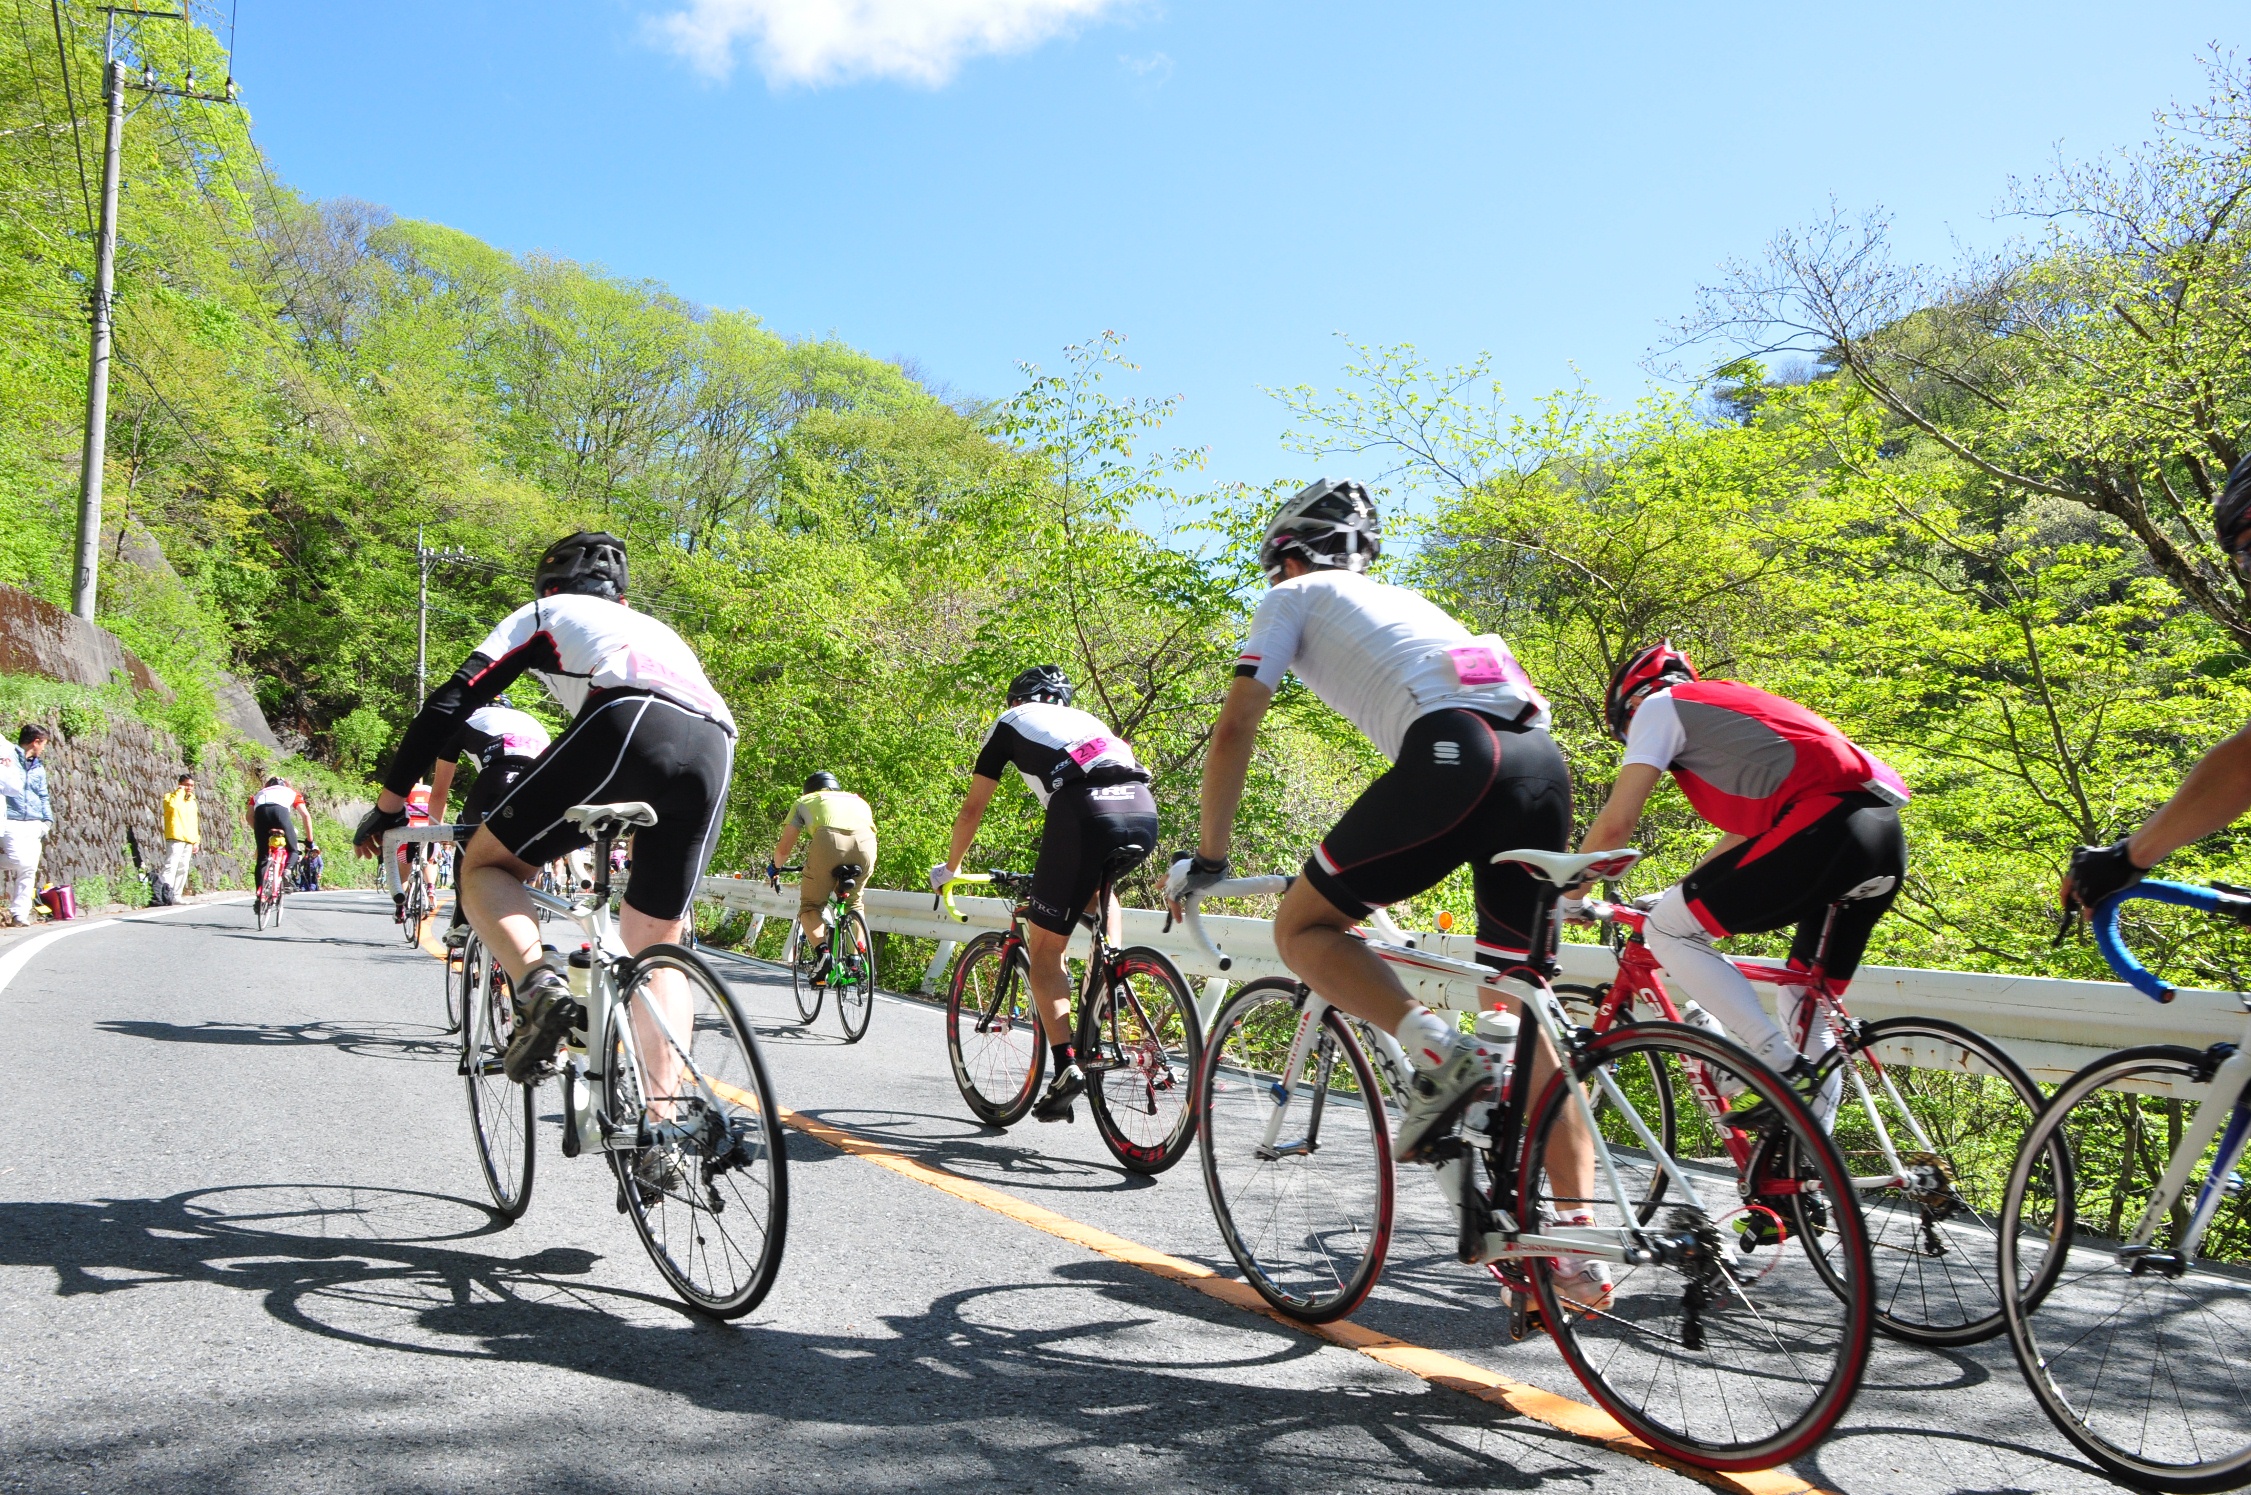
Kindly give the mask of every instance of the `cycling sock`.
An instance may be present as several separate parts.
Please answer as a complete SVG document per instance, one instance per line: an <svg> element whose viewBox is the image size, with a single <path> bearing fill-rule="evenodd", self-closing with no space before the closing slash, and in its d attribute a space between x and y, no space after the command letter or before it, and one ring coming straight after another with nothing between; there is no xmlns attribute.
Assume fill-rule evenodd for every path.
<svg viewBox="0 0 2251 1495"><path fill-rule="evenodd" d="M1412 1064L1422 1071L1434 1071L1443 1065L1451 1055L1458 1033L1456 1026L1449 1020L1418 1004L1411 1007L1394 1032Z"/></svg>
<svg viewBox="0 0 2251 1495"><path fill-rule="evenodd" d="M1059 1074L1066 1068L1075 1064L1075 1049L1073 1044L1069 1042L1051 1044L1051 1054L1055 1070Z"/></svg>
<svg viewBox="0 0 2251 1495"><path fill-rule="evenodd" d="M1681 887L1669 889L1646 918L1644 939L1680 992L1692 997L1756 1057L1779 1072L1798 1058L1797 1050L1763 1006L1749 980L1713 947L1713 937L1689 908Z"/></svg>

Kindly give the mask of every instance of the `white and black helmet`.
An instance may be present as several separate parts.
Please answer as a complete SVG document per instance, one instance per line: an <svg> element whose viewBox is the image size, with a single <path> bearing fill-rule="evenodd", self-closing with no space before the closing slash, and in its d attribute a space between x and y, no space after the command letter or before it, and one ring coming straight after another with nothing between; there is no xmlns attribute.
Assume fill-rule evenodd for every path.
<svg viewBox="0 0 2251 1495"><path fill-rule="evenodd" d="M1381 526L1377 510L1365 487L1356 481L1322 478L1313 482L1285 503L1265 532L1259 551L1259 565L1270 581L1280 581L1284 557L1295 554L1313 567L1339 567L1361 573L1381 552Z"/></svg>

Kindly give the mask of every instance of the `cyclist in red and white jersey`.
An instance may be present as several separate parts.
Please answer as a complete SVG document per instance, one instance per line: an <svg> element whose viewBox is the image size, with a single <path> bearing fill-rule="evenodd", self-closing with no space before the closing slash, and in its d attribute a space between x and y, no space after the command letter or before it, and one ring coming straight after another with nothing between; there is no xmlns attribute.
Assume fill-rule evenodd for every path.
<svg viewBox="0 0 2251 1495"><path fill-rule="evenodd" d="M1258 557L1271 585L1256 611L1209 749L1202 785L1199 846L1173 863L1166 886L1171 899L1222 878L1259 724L1284 676L1291 673L1361 730L1393 766L1363 793L1318 845L1276 913L1273 939L1284 962L1325 1000L1398 1036L1414 1070L1395 1154L1407 1162L1490 1080L1488 1061L1452 1019L1418 1003L1352 931L1371 910L1421 894L1468 863L1476 895L1478 960L1502 971L1527 959L1540 887L1520 866L1491 864L1493 854L1510 849L1563 850L1571 825L1569 775L1550 733L1548 706L1498 636L1477 636L1421 594L1363 574L1380 549L1380 517L1360 483L1322 479L1291 498L1268 528ZM1559 1196L1593 1198L1591 1138L1568 1111L1546 1159ZM1605 1264L1589 1260L1582 1276L1558 1285L1574 1301L1599 1304L1609 1293ZM1537 1094L1558 1062L1543 1040L1530 1082Z"/></svg>
<svg viewBox="0 0 2251 1495"><path fill-rule="evenodd" d="M246 802L246 817L251 828L256 857L252 887L263 887L263 875L270 856L269 841L271 832L280 831L289 856L293 860L300 851L292 815L303 825L306 845L314 839L308 804L302 793L279 776L267 779L264 786L252 794Z"/></svg>
<svg viewBox="0 0 2251 1495"><path fill-rule="evenodd" d="M1790 960L1804 968L1820 953L1830 978L1850 980L1875 926L1896 898L1906 867L1906 847L1898 810L1910 797L1898 776L1818 714L1777 695L1738 682L1701 680L1687 656L1662 640L1628 658L1612 679L1605 697L1606 724L1626 749L1611 795L1581 843L1583 850L1623 844L1632 836L1657 780L1669 770L1695 810L1723 834L1685 881L1664 894L1649 911L1643 937L1679 986L1764 1062L1802 1090L1810 1091L1811 1066L1834 1042L1825 1025L1813 1023L1810 993L1791 987L1793 1040L1767 1012L1750 983L1712 944L1730 935L1796 926ZM1731 1113L1729 1122L1755 1126L1763 1108L1753 1104ZM1826 1119L1834 1098L1809 1096Z"/></svg>
<svg viewBox="0 0 2251 1495"><path fill-rule="evenodd" d="M1069 1118L1071 1101L1086 1087L1071 1038L1069 981L1064 969L1065 951L1081 910L1090 910L1106 864L1122 847L1139 845L1140 853L1112 869L1118 876L1140 863L1155 847L1159 824L1146 770L1139 765L1130 746L1093 715L1071 705L1073 686L1059 665L1039 665L1019 673L1007 691L1007 708L988 731L973 769L970 789L954 823L947 860L929 870L932 890L942 889L968 851L1003 773L1013 766L1046 813L1028 900L1026 947L1031 987L1054 1062L1053 1079L1033 1111L1042 1122ZM1117 939L1115 898L1109 908L1097 912Z"/></svg>
<svg viewBox="0 0 2251 1495"><path fill-rule="evenodd" d="M550 545L538 564L534 600L501 622L415 716L387 774L381 796L354 836L363 855L374 855L382 832L406 822L406 792L476 712L529 672L575 717L543 755L494 804L463 853L458 892L472 926L510 972L524 1018L503 1062L511 1080L536 1077L578 1015L561 956L545 954L526 884L536 879L538 865L588 844L564 814L581 803L647 801L659 822L637 833L619 930L629 952L684 939L692 895L721 828L733 758L734 721L691 648L669 625L628 608L624 544L605 532L579 532ZM652 1029L643 1045L660 1071L670 1049Z"/></svg>

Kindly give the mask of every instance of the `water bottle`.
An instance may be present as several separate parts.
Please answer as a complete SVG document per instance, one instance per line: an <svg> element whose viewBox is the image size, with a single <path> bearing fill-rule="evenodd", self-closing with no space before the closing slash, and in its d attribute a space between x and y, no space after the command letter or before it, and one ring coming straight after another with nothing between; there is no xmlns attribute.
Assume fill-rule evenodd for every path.
<svg viewBox="0 0 2251 1495"><path fill-rule="evenodd" d="M1730 1035L1719 1020L1692 1000L1681 1012L1681 1018L1684 1023L1701 1029L1719 1038L1728 1039ZM1742 1092L1745 1087L1739 1076L1714 1071L1709 1065L1701 1066L1705 1080L1719 1098L1729 1099Z"/></svg>
<svg viewBox="0 0 2251 1495"><path fill-rule="evenodd" d="M591 995L592 975L591 945L583 943L580 948L569 955L567 963L568 969L568 986L573 996L583 1002Z"/></svg>
<svg viewBox="0 0 2251 1495"><path fill-rule="evenodd" d="M1487 1009L1479 1012L1474 1020L1473 1033L1481 1060L1492 1083L1490 1091L1469 1105L1464 1112L1463 1130L1470 1135L1481 1134L1488 1126L1494 1106L1506 1097L1513 1072L1513 1061L1520 1024L1516 1014L1502 1009Z"/></svg>

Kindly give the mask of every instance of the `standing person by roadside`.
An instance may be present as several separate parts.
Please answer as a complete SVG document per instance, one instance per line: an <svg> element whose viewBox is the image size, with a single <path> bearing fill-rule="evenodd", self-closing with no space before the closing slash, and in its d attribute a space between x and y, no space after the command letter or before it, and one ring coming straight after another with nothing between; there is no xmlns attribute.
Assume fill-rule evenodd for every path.
<svg viewBox="0 0 2251 1495"><path fill-rule="evenodd" d="M199 827L200 806L195 793L195 781L192 772L179 775L177 788L162 800L161 827L166 844L166 859L156 883L157 901L168 904L176 902L184 895L194 853L200 842Z"/></svg>
<svg viewBox="0 0 2251 1495"><path fill-rule="evenodd" d="M0 871L13 877L8 913L12 922L21 926L32 922L32 905L44 839L51 828L52 816L46 765L40 760L50 733L35 722L22 726L17 744L9 754L22 781L17 785L14 773L0 789L6 800L7 825L0 835Z"/></svg>

